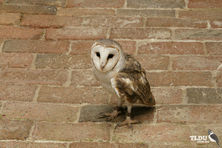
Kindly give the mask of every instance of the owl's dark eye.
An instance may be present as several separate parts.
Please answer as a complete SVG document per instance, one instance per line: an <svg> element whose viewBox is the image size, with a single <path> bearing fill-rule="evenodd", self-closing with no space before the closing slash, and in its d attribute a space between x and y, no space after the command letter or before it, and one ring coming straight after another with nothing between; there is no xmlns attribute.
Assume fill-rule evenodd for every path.
<svg viewBox="0 0 222 148"><path fill-rule="evenodd" d="M109 59L113 58L114 55L113 54L109 54L108 56L108 60Z"/></svg>
<svg viewBox="0 0 222 148"><path fill-rule="evenodd" d="M100 53L98 52L96 52L96 56L100 58Z"/></svg>

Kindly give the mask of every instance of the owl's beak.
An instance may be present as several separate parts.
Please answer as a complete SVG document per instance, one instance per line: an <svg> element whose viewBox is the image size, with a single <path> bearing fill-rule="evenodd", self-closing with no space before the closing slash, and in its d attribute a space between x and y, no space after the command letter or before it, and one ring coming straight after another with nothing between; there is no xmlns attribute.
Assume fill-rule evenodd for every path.
<svg viewBox="0 0 222 148"><path fill-rule="evenodd" d="M103 62L100 64L100 69L103 70L105 68L106 64L107 63Z"/></svg>
<svg viewBox="0 0 222 148"><path fill-rule="evenodd" d="M100 67L102 71L104 69L105 65L102 65Z"/></svg>

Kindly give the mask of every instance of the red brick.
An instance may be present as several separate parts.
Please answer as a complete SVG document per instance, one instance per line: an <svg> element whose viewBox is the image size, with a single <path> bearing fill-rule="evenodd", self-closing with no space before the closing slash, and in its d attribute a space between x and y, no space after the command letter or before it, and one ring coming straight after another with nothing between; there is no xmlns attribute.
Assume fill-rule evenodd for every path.
<svg viewBox="0 0 222 148"><path fill-rule="evenodd" d="M147 148L148 146L148 145L140 143L110 143L104 142L100 143L88 142L80 142L76 143L72 143L70 146L70 148L81 148L79 147L88 148L105 148L103 147L110 148Z"/></svg>
<svg viewBox="0 0 222 148"><path fill-rule="evenodd" d="M34 130L33 137L36 140L52 140L71 141L88 141L97 140L95 141L102 140L109 140L110 138L110 125L105 124L87 123L68 124L48 123L37 123L37 124Z"/></svg>
<svg viewBox="0 0 222 148"><path fill-rule="evenodd" d="M101 88L96 88L89 86L91 87L41 87L38 98L38 101L41 102L66 103L79 104L83 103L98 104L107 104L110 98L110 94L105 90Z"/></svg>
<svg viewBox="0 0 222 148"><path fill-rule="evenodd" d="M24 53L20 54L14 53L0 53L0 67L18 68L29 68L32 62L33 56L34 55Z"/></svg>
<svg viewBox="0 0 222 148"><path fill-rule="evenodd" d="M178 88L152 88L152 91L157 105L158 104L181 104L183 101L183 90Z"/></svg>
<svg viewBox="0 0 222 148"><path fill-rule="evenodd" d="M17 85L13 84L1 83L0 86L0 100L4 100L17 101L32 101L33 98L35 94L36 86L30 85Z"/></svg>
<svg viewBox="0 0 222 148"><path fill-rule="evenodd" d="M189 19L188 18L203 20L209 20L222 19L222 16L220 14L222 13L222 9L207 9L207 12L206 9L199 9L201 10L197 9L199 10L191 9L193 10L184 10L178 11L178 14L180 18L185 18Z"/></svg>
<svg viewBox="0 0 222 148"><path fill-rule="evenodd" d="M202 43L196 42L140 42L138 46L138 53L155 54L174 54L178 55L191 54L204 54L204 52L203 48L204 48Z"/></svg>
<svg viewBox="0 0 222 148"><path fill-rule="evenodd" d="M136 16L151 17L175 17L175 11L173 10L145 10L129 9L117 9L117 15L120 16Z"/></svg>
<svg viewBox="0 0 222 148"><path fill-rule="evenodd" d="M24 15L23 19L21 24L25 26L42 27L53 27L57 28L67 26L88 26L107 27L142 27L143 25L143 19L140 17L106 17L102 16L98 17L94 16L80 17L64 16L46 15Z"/></svg>
<svg viewBox="0 0 222 148"><path fill-rule="evenodd" d="M88 55L92 54L90 53L91 49L90 51L92 44L93 46L94 41L82 40L80 41L73 41L71 45L72 51L69 53L72 55L82 55L86 54Z"/></svg>
<svg viewBox="0 0 222 148"><path fill-rule="evenodd" d="M143 28L115 28L111 30L111 33L110 38L119 39L170 39L171 37L171 31L168 29L159 29Z"/></svg>
<svg viewBox="0 0 222 148"><path fill-rule="evenodd" d="M19 142L13 141L8 141L6 142L0 142L0 144L1 148L66 148L66 144L58 143L49 143L43 142L45 143L38 143L40 142L36 143L22 141L24 142L21 141Z"/></svg>
<svg viewBox="0 0 222 148"><path fill-rule="evenodd" d="M151 143L155 143L153 142L160 144L166 144L181 143L185 143L190 142L190 138L189 137L191 134L190 128L188 126L171 124L155 124L151 125L147 124L142 124L140 125L135 125L133 126L133 130L129 130L127 127L123 128L117 128L112 137L112 140L116 142L120 142L124 143L129 142Z"/></svg>
<svg viewBox="0 0 222 148"><path fill-rule="evenodd" d="M46 38L49 39L55 39L70 40L74 40L89 39L87 40L93 39L97 39L106 38L107 29L103 28L73 28L71 29L48 29L46 34Z"/></svg>
<svg viewBox="0 0 222 148"><path fill-rule="evenodd" d="M23 83L34 84L49 84L62 85L66 81L68 72L65 71L59 70L25 70L27 71L22 70L18 70L14 69L15 70L9 69L11 70L6 70L0 71L0 82L13 82L20 83L25 84Z"/></svg>
<svg viewBox="0 0 222 148"><path fill-rule="evenodd" d="M146 23L146 27L184 27L201 28L205 28L207 27L207 23L208 22L204 21L189 19L172 18L147 18Z"/></svg>
<svg viewBox="0 0 222 148"><path fill-rule="evenodd" d="M0 40L1 38L8 39L40 39L43 33L43 30L39 29L23 28L16 27L10 26L0 26Z"/></svg>
<svg viewBox="0 0 222 148"><path fill-rule="evenodd" d="M71 85L76 87L77 86L98 86L100 85L98 81L95 78L91 69L87 70L85 69L81 69L83 70L73 70L72 72L72 76Z"/></svg>
<svg viewBox="0 0 222 148"><path fill-rule="evenodd" d="M111 9L86 9L70 8L58 8L58 10L57 15L62 16L84 16L99 15L99 16L103 15L107 16L111 16L115 15L115 10Z"/></svg>
<svg viewBox="0 0 222 148"><path fill-rule="evenodd" d="M16 102L11 102L5 104L2 112L7 118L17 120L29 120L40 121L59 122L73 122L77 120L78 107L73 107L66 105L47 104L37 103L24 102L20 103L19 102L15 103Z"/></svg>
<svg viewBox="0 0 222 148"><path fill-rule="evenodd" d="M128 54L135 54L136 52L136 41L134 41L128 40L130 41L126 40L121 40L123 41L117 41L122 47L123 51Z"/></svg>
<svg viewBox="0 0 222 148"><path fill-rule="evenodd" d="M222 61L222 57L214 57L196 56L180 56L176 57L173 57L172 60L172 66L174 70L216 70L219 65L220 65Z"/></svg>
<svg viewBox="0 0 222 148"><path fill-rule="evenodd" d="M219 65L221 66L218 66L216 74L216 82L218 87L222 87L222 64Z"/></svg>
<svg viewBox="0 0 222 148"><path fill-rule="evenodd" d="M75 17L62 16L48 15L24 15L22 20L21 24L25 26L42 27L55 27L72 26L80 26L83 20L83 18L77 17L73 18Z"/></svg>
<svg viewBox="0 0 222 148"><path fill-rule="evenodd" d="M8 40L10 41L6 41L3 47L3 52L7 52L30 53L53 53L55 54L60 53L64 53L68 51L69 46L69 42L65 41L51 41L33 40Z"/></svg>
<svg viewBox="0 0 222 148"><path fill-rule="evenodd" d="M177 29L175 32L175 39L188 39L193 40L191 39L196 40L221 40L222 36L222 30L213 30L207 29L209 30L203 29Z"/></svg>
<svg viewBox="0 0 222 148"><path fill-rule="evenodd" d="M42 0L30 0L32 1L28 0L5 0L5 3L8 4L16 4L31 5L51 5L55 6L53 5L60 6L65 6L65 0L46 0L48 1Z"/></svg>
<svg viewBox="0 0 222 148"><path fill-rule="evenodd" d="M0 5L0 12L18 13L37 14L46 14L55 15L57 10L55 6L45 6L41 5L43 6L33 5Z"/></svg>
<svg viewBox="0 0 222 148"><path fill-rule="evenodd" d="M25 148L29 146L29 143L23 142L9 141L5 142L0 142L0 147L3 148Z"/></svg>
<svg viewBox="0 0 222 148"><path fill-rule="evenodd" d="M222 42L206 42L206 46L207 54L212 55L222 55L222 49L221 51L222 43Z"/></svg>
<svg viewBox="0 0 222 148"><path fill-rule="evenodd" d="M222 1L220 0L189 0L188 7L191 8L222 8Z"/></svg>
<svg viewBox="0 0 222 148"><path fill-rule="evenodd" d="M141 63L142 67L146 70L167 70L169 65L169 57L165 56L145 55L139 55L135 57L137 58L136 59Z"/></svg>
<svg viewBox="0 0 222 148"><path fill-rule="evenodd" d="M166 0L162 1L152 0L154 1L146 0L136 0L138 1L132 0L128 0L127 3L127 7L134 8L181 8L185 7L185 2L182 0Z"/></svg>
<svg viewBox="0 0 222 148"><path fill-rule="evenodd" d="M72 143L70 146L70 148L81 148L79 147L86 148L117 148L115 144L111 143L99 143L85 142L80 142L76 143Z"/></svg>
<svg viewBox="0 0 222 148"><path fill-rule="evenodd" d="M13 121L1 119L0 122L0 140L8 140L12 139L19 140L24 140L29 137L29 132L32 126L32 122L30 121Z"/></svg>
<svg viewBox="0 0 222 148"><path fill-rule="evenodd" d="M222 19L220 20L214 20L210 22L212 23L210 23L212 28L222 28Z"/></svg>
<svg viewBox="0 0 222 148"><path fill-rule="evenodd" d="M123 6L125 2L125 0L118 0L114 1L110 0L104 0L106 1L102 0L82 0L78 1L74 0L68 0L67 5L69 7L79 7L77 8L81 7L86 8L84 7L88 8L86 7L91 8L99 8L97 7L106 8L116 8L123 7Z"/></svg>
<svg viewBox="0 0 222 148"><path fill-rule="evenodd" d="M83 54L87 54L90 55L91 47L93 45L94 41L82 40L78 41L73 41L72 44L72 50L70 54L73 55ZM136 42L134 41L126 41L128 40L122 41L123 40L119 41L118 41L122 47L123 51L130 54L135 54L136 50Z"/></svg>
<svg viewBox="0 0 222 148"><path fill-rule="evenodd" d="M209 72L149 72L148 74L147 72L147 77L152 87L153 86L213 86L212 79L212 74Z"/></svg>
<svg viewBox="0 0 222 148"><path fill-rule="evenodd" d="M222 107L217 105L204 105L200 106L174 106L160 107L157 111L157 122L168 122L173 123L171 122L184 123L221 123L222 121L222 119L220 115L222 112Z"/></svg>
<svg viewBox="0 0 222 148"><path fill-rule="evenodd" d="M20 14L16 13L1 13L0 16L0 24L2 25L6 25L17 24L18 23L20 18Z"/></svg>
<svg viewBox="0 0 222 148"><path fill-rule="evenodd" d="M139 17L110 17L108 21L109 21L106 25L106 27L116 27L120 28L125 27L143 27L143 22L144 22L143 18Z"/></svg>
<svg viewBox="0 0 222 148"><path fill-rule="evenodd" d="M46 54L40 54L42 55L37 55L37 57L35 63L36 68L43 68L60 69L86 69L92 67L91 62L90 56L86 55L74 55L70 56L64 55Z"/></svg>

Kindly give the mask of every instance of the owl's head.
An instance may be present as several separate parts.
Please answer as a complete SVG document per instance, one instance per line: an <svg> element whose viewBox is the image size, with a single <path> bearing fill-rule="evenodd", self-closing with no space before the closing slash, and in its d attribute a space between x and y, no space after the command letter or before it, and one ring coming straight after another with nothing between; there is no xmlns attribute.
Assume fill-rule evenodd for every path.
<svg viewBox="0 0 222 148"><path fill-rule="evenodd" d="M91 51L91 56L92 62L97 70L103 72L107 72L113 70L117 65L120 60L121 57L123 53L121 49L121 48L120 44L115 41L107 39L102 39L104 40L99 40L95 42L92 46Z"/></svg>

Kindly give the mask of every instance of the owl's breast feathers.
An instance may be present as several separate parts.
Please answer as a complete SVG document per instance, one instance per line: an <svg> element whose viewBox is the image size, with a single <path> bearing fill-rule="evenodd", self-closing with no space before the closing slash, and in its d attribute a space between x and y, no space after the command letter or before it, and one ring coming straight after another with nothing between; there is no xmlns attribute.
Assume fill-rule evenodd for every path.
<svg viewBox="0 0 222 148"><path fill-rule="evenodd" d="M155 105L155 100L151 92L149 83L147 79L146 80L146 75L145 71L141 66L139 62L129 55L127 55L125 56L126 62L125 67L117 73L117 75L111 80L113 81L112 86L115 90L117 94L120 98L125 99L129 102L132 103L140 102L144 104L152 106Z"/></svg>

